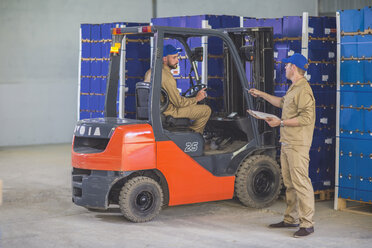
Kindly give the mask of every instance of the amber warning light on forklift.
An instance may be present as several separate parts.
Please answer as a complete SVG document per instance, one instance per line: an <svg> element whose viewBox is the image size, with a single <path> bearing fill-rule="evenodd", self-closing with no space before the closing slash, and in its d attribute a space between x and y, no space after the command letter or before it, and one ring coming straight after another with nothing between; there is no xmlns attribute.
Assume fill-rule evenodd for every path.
<svg viewBox="0 0 372 248"><path fill-rule="evenodd" d="M118 54L121 47L121 43L115 43L114 46L111 46L110 53L113 53Z"/></svg>

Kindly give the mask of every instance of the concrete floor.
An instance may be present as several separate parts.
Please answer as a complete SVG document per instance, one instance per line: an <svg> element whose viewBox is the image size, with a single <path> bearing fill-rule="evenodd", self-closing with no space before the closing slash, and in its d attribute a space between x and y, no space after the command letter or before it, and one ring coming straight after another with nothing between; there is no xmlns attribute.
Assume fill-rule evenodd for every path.
<svg viewBox="0 0 372 248"><path fill-rule="evenodd" d="M338 247L372 247L372 217L364 215L333 210L333 201L316 202L315 233L308 237L300 239L291 238L295 229L272 230L267 228L268 224L281 220L285 205L280 199L271 207L261 210L248 208L233 200L195 204L165 208L157 218L151 222L138 224L128 222L121 215L117 207L110 208L108 212L90 212L84 208L76 206L71 202L70 177L70 144L9 148L0 148L0 177L3 181L3 204L0 208L0 248L33 247L128 247L132 248L141 247L284 247Z"/></svg>

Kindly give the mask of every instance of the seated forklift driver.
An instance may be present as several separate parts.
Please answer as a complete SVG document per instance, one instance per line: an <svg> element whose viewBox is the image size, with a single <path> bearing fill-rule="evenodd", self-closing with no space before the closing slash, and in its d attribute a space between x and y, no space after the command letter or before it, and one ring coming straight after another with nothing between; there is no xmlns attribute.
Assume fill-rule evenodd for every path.
<svg viewBox="0 0 372 248"><path fill-rule="evenodd" d="M170 45L164 46L163 55L162 82L162 86L168 94L169 98L169 104L167 108L163 113L167 116L169 115L175 118L188 118L194 121L190 128L196 132L203 134L204 129L207 122L211 114L211 110L209 106L205 105L198 105L197 102L203 100L206 96L205 88L201 90L197 93L196 97L188 98L180 96L177 86L176 81L172 75L171 70L177 68L178 60L178 50L174 46Z"/></svg>

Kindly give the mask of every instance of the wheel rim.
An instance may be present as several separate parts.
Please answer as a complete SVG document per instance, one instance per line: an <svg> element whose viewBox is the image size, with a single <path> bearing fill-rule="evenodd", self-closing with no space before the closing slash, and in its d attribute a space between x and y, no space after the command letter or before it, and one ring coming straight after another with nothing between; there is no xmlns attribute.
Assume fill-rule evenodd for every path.
<svg viewBox="0 0 372 248"><path fill-rule="evenodd" d="M152 206L154 201L154 198L152 193L148 191L142 191L137 195L135 203L135 207L138 208L136 209L142 212L149 210Z"/></svg>
<svg viewBox="0 0 372 248"><path fill-rule="evenodd" d="M263 168L254 176L253 185L253 190L256 196L260 198L264 198L270 194L274 185L274 177L273 173L269 170L265 168Z"/></svg>

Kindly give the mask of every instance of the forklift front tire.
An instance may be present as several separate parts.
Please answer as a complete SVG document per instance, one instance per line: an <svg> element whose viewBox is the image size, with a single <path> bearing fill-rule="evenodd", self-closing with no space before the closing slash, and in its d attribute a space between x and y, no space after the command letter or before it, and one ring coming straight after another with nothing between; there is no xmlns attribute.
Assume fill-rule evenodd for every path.
<svg viewBox="0 0 372 248"><path fill-rule="evenodd" d="M147 177L142 176L138 176L127 181L122 188L119 198L119 203L121 211L125 218L133 222L145 222L150 221L158 215L160 211L163 204L163 193L161 188L159 184L154 179Z"/></svg>
<svg viewBox="0 0 372 248"><path fill-rule="evenodd" d="M280 167L276 161L270 157L265 155L255 155L247 158L243 161L237 172L235 183L235 191L238 198L245 206L256 208L262 208L270 206L279 197L282 181Z"/></svg>

